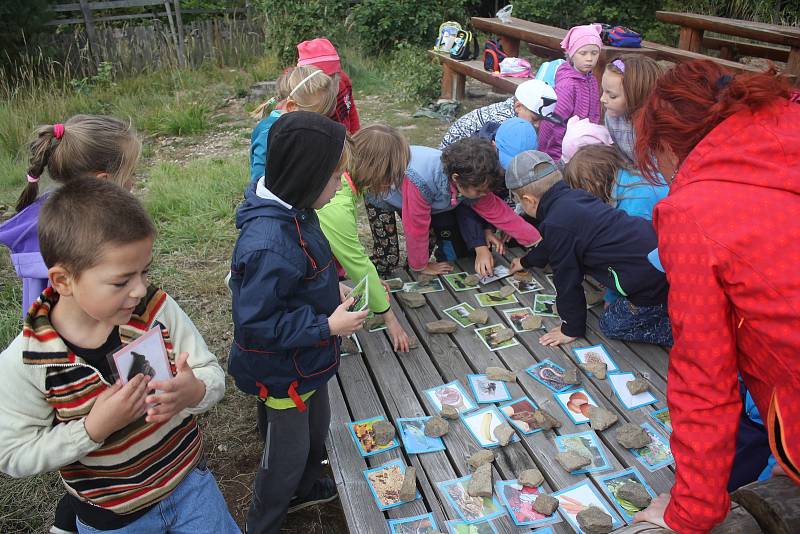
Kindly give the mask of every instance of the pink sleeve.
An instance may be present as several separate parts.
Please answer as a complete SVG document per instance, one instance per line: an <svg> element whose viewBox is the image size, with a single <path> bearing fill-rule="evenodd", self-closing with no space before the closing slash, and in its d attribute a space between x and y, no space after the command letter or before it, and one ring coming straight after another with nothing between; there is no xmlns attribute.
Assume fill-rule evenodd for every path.
<svg viewBox="0 0 800 534"><path fill-rule="evenodd" d="M483 197L476 203L472 205L473 210L480 215L488 222L497 228L504 231L523 246L531 246L541 240L541 236L538 230L519 216L501 199L493 193L489 193Z"/></svg>
<svg viewBox="0 0 800 534"><path fill-rule="evenodd" d="M406 240L406 246L409 265L412 270L419 271L427 267L429 256L429 232L431 221L431 208L417 187L408 179L404 179L402 186L403 205L402 210L402 219Z"/></svg>

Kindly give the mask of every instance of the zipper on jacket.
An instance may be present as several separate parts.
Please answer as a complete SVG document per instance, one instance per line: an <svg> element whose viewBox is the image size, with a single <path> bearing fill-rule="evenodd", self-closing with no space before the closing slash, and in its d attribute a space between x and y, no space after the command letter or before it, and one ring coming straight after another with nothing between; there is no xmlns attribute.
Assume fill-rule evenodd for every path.
<svg viewBox="0 0 800 534"><path fill-rule="evenodd" d="M626 292L622 289L621 284L619 278L617 274L613 268L609 266L608 270L612 277L613 278L616 290L623 296L626 297L628 296Z"/></svg>

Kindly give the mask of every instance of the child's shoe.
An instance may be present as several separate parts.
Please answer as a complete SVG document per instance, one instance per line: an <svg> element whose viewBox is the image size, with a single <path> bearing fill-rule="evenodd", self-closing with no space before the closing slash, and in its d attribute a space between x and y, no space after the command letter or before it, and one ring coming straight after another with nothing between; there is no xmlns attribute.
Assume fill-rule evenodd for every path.
<svg viewBox="0 0 800 534"><path fill-rule="evenodd" d="M316 481L308 495L304 497L293 497L289 504L288 513L292 513L310 506L327 503L337 498L338 494L335 482L331 478L325 477Z"/></svg>

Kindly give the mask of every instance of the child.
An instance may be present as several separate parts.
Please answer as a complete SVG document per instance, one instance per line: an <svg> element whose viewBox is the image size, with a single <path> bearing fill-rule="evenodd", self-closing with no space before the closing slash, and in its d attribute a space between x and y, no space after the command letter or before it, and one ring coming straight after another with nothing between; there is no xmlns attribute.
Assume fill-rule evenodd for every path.
<svg viewBox="0 0 800 534"><path fill-rule="evenodd" d="M578 150L583 146L595 144L602 144L608 146L612 145L613 141L608 130L605 126L593 123L588 118L580 119L575 115L568 120L564 137L562 141L562 151L560 163L564 165L568 163Z"/></svg>
<svg viewBox="0 0 800 534"><path fill-rule="evenodd" d="M303 41L297 45L298 55L298 66L312 65L317 67L334 79L338 78L338 89L335 107L332 114L326 114L347 128L348 133L353 134L359 130L360 126L359 116L353 98L351 81L348 76L341 68L341 63L336 49L327 38L319 38L308 41Z"/></svg>
<svg viewBox="0 0 800 534"><path fill-rule="evenodd" d="M598 23L584 26L577 26L570 29L561 44L566 53L568 60L557 69L555 91L558 96L554 114L565 121L572 117L587 118L594 123L600 123L600 101L597 81L593 74L593 70L599 59L599 55L603 46L600 35L601 27ZM566 129L564 123L559 124L546 121L540 129L540 150L548 154L557 162L561 156L562 141Z"/></svg>
<svg viewBox="0 0 800 534"><path fill-rule="evenodd" d="M637 55L628 54L622 56L607 64L602 77L602 86L603 90L601 101L606 110L605 117L605 124L609 131L616 146L630 164L635 161L634 153L635 137L631 120L634 115L645 103L662 71L657 62L651 58Z"/></svg>
<svg viewBox="0 0 800 534"><path fill-rule="evenodd" d="M317 211L321 227L337 260L349 278L356 282L368 275L369 307L374 314L382 315L395 350L408 352L408 337L391 309L388 296L374 265L370 260L359 240L357 213L357 201L362 199L365 193L382 194L401 184L410 158L409 144L395 128L381 124L373 124L362 129L353 136L356 157L348 172L342 175L340 189L330 203Z"/></svg>
<svg viewBox="0 0 800 534"><path fill-rule="evenodd" d="M141 144L131 124L109 116L75 115L63 123L41 126L36 130L34 139L30 145L30 165L27 172L27 184L16 205L17 214L0 226L0 242L10 249L12 262L23 283L22 318L48 284L47 268L41 258L37 234L38 216L47 194L39 195L39 181L46 171L50 178L58 184L64 184L76 178L92 176L107 179L128 189L132 188L132 177L140 154Z"/></svg>
<svg viewBox="0 0 800 534"><path fill-rule="evenodd" d="M585 190L598 198L605 203L622 210L631 215L651 221L653 209L658 202L667 196L669 188L666 184L654 185L631 169L621 152L613 147L600 144L594 144L580 148L566 166L564 172L564 181L572 188Z"/></svg>
<svg viewBox="0 0 800 534"><path fill-rule="evenodd" d="M313 66L302 66L288 69L277 81L277 95L254 110L253 115L257 117L263 117L269 107L277 101L276 108L260 121L252 132L251 138L250 159L251 181L255 182L265 174L267 151L267 141L270 128L283 113L301 110L319 113L326 116L332 113L336 104L336 86L335 81L318 68Z"/></svg>
<svg viewBox="0 0 800 534"><path fill-rule="evenodd" d="M506 173L506 185L527 213L538 220L543 242L524 257L513 260L511 271L516 272L524 268L552 266L556 291L556 306L563 323L540 338L540 344L551 346L567 343L584 336L586 327L586 304L582 283L585 275L590 275L607 287L615 288L622 297L606 308L600 320L600 329L608 338L668 345L672 345L672 335L666 307L668 286L665 275L653 267L646 257L655 247L657 240L652 223L613 208L583 190L569 188L551 158L542 152L530 151L517 156L511 163Z"/></svg>
<svg viewBox="0 0 800 534"><path fill-rule="evenodd" d="M330 478L320 478L330 415L326 383L338 370L340 338L362 327L368 311L348 312L352 297L342 302L333 255L314 211L329 203L341 185L341 174L347 166L351 150L345 127L319 114L301 111L281 116L270 129L267 174L250 187L237 213L237 227L241 230L232 255L230 285L233 301L234 338L228 368L240 390L259 397L267 406L266 440L260 468L256 475L251 506L247 516L247 532L277 534L287 512L331 500L337 497L335 484Z"/></svg>
<svg viewBox="0 0 800 534"><path fill-rule="evenodd" d="M408 262L412 270L432 275L447 273L453 269L447 262L464 255L459 226L455 221L454 210L464 201L487 222L504 231L524 246L531 246L539 241L539 233L493 193L502 172L496 149L489 141L475 137L468 137L448 146L444 151L418 146L411 146L411 160L400 188L391 189L386 195L370 195L366 200L372 232L377 246L373 260L380 270L390 271L398 265L388 263L388 254L381 247L387 236L396 236L397 228L382 216L400 210L405 231ZM437 262L430 263L429 231L432 226L437 234ZM476 270L481 259L476 256Z"/></svg>
<svg viewBox="0 0 800 534"><path fill-rule="evenodd" d="M449 145L461 139L475 135L489 123L496 123L501 124L510 118L517 117L524 119L538 128L541 120L558 120L553 117L553 112L556 106L556 93L549 85L539 80L528 80L517 87L515 95L502 102L488 105L474 110L464 115L453 123L443 138L439 148L442 150Z"/></svg>
<svg viewBox="0 0 800 534"><path fill-rule="evenodd" d="M25 319L23 330L0 356L0 470L17 478L59 469L71 505L78 517L78 533L112 530L123 533L168 531L176 524L196 532L239 533L205 461L201 431L194 416L208 410L224 396L224 374L196 328L174 300L158 288L148 285L147 272L151 262L155 228L141 204L129 193L109 181L77 177L51 194L42 208L38 236L51 285L33 305ZM161 330L175 377L163 382L139 374L124 385L115 379L107 355L156 327Z"/></svg>

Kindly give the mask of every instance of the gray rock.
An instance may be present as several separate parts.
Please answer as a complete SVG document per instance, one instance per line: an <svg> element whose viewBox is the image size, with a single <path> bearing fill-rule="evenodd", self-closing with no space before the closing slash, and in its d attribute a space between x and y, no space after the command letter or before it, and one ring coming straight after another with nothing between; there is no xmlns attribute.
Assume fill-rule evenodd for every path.
<svg viewBox="0 0 800 534"><path fill-rule="evenodd" d="M516 280L523 282L529 282L533 279L533 275L529 271L523 270L524 271L519 271L515 273L514 272L513 278Z"/></svg>
<svg viewBox="0 0 800 534"><path fill-rule="evenodd" d="M571 385L575 384L579 384L580 382L579 376L577 372L577 368L568 368L564 373L562 379L565 384L569 384Z"/></svg>
<svg viewBox="0 0 800 534"><path fill-rule="evenodd" d="M642 378L638 377L633 380L626 383L627 388L631 395L635 395L647 392L650 388L650 384Z"/></svg>
<svg viewBox="0 0 800 534"><path fill-rule="evenodd" d="M559 506L559 500L549 495L543 494L539 494L533 504L534 510L541 514L549 516L555 513Z"/></svg>
<svg viewBox="0 0 800 534"><path fill-rule="evenodd" d="M469 320L472 322L483 325L487 323L489 319L489 313L484 309L478 308L469 313L468 316Z"/></svg>
<svg viewBox="0 0 800 534"><path fill-rule="evenodd" d="M409 335L409 339L408 344L409 350L418 348L419 347L419 343L418 339L414 336L413 335Z"/></svg>
<svg viewBox="0 0 800 534"><path fill-rule="evenodd" d="M643 485L637 482L629 481L620 486L617 491L617 497L627 501L638 508L643 509L650 505L652 498Z"/></svg>
<svg viewBox="0 0 800 534"><path fill-rule="evenodd" d="M468 465L474 470L475 470L484 465L492 463L496 459L493 451L483 449L471 455L467 460Z"/></svg>
<svg viewBox="0 0 800 534"><path fill-rule="evenodd" d="M255 101L265 101L271 98L277 91L277 83L276 79L271 81L261 81L251 85L248 95L248 100Z"/></svg>
<svg viewBox="0 0 800 534"><path fill-rule="evenodd" d="M513 338L515 334L513 330L505 327L502 327L497 330L491 335L491 339L493 343L500 343L504 342Z"/></svg>
<svg viewBox="0 0 800 534"><path fill-rule="evenodd" d="M527 330L536 330L542 327L542 317L540 316L533 315L528 317L521 321L521 325L522 329Z"/></svg>
<svg viewBox="0 0 800 534"><path fill-rule="evenodd" d="M404 283L401 279L395 278L390 280L384 281L388 287L392 290L399 290L403 288L404 284Z"/></svg>
<svg viewBox="0 0 800 534"><path fill-rule="evenodd" d="M607 364L604 362L593 362L595 361L581 364L581 368L588 372L592 373L592 375L601 380L605 379L607 375Z"/></svg>
<svg viewBox="0 0 800 534"><path fill-rule="evenodd" d="M592 429L598 431L602 431L614 425L618 420L618 416L612 412L604 408L600 407L590 406L588 409L588 416Z"/></svg>
<svg viewBox="0 0 800 534"><path fill-rule="evenodd" d="M385 324L384 315L376 315L369 318L364 322L364 328L368 330L372 330L372 329L384 326Z"/></svg>
<svg viewBox="0 0 800 534"><path fill-rule="evenodd" d="M518 476L517 479L521 485L535 488L542 484L544 480L543 476L539 469L533 468L522 471Z"/></svg>
<svg viewBox="0 0 800 534"><path fill-rule="evenodd" d="M424 429L425 435L431 437L441 437L449 431L449 422L442 418L437 416L432 416L426 423Z"/></svg>
<svg viewBox="0 0 800 534"><path fill-rule="evenodd" d="M632 423L626 423L617 430L616 436L617 440L623 447L635 449L642 448L649 444L652 440L649 434L641 427Z"/></svg>
<svg viewBox="0 0 800 534"><path fill-rule="evenodd" d="M413 501L416 497L417 490L416 487L416 469L413 467L406 467L405 473L402 485L400 491L399 497L402 502Z"/></svg>
<svg viewBox="0 0 800 534"><path fill-rule="evenodd" d="M469 286L475 286L479 284L480 280L478 276L474 274L470 274L464 278L464 283Z"/></svg>
<svg viewBox="0 0 800 534"><path fill-rule="evenodd" d="M340 353L345 354L358 354L359 352L358 347L354 341L349 337L343 337L341 342L340 349Z"/></svg>
<svg viewBox="0 0 800 534"><path fill-rule="evenodd" d="M516 373L501 367L491 366L485 369L485 373L488 379L493 380L497 380L507 382L516 382Z"/></svg>
<svg viewBox="0 0 800 534"><path fill-rule="evenodd" d="M430 275L424 274L423 274L418 278L417 283L418 287L426 287L430 285L434 277Z"/></svg>
<svg viewBox="0 0 800 534"><path fill-rule="evenodd" d="M561 422L544 409L538 409L533 412L533 422L536 426L536 428L540 428L544 430L547 430L561 427Z"/></svg>
<svg viewBox="0 0 800 534"><path fill-rule="evenodd" d="M388 445L394 438L396 433L395 428L389 421L383 420L373 423L373 430L375 443L380 446Z"/></svg>
<svg viewBox="0 0 800 534"><path fill-rule="evenodd" d="M515 292L515 288L513 286L509 285L504 285L499 291L498 289L498 294L502 297L507 297L511 295Z"/></svg>
<svg viewBox="0 0 800 534"><path fill-rule="evenodd" d="M451 420L456 420L460 418L458 410L451 405L443 404L440 412L440 416L444 419Z"/></svg>
<svg viewBox="0 0 800 534"><path fill-rule="evenodd" d="M514 435L514 429L507 423L503 423L494 429L493 433L500 443L501 446L506 446L510 441Z"/></svg>
<svg viewBox="0 0 800 534"><path fill-rule="evenodd" d="M591 459L580 455L573 451L568 451L564 452L557 453L556 459L566 471L571 472L582 468L590 464L591 464Z"/></svg>
<svg viewBox="0 0 800 534"><path fill-rule="evenodd" d="M485 464L476 469L467 484L467 493L473 497L491 497L493 492L491 464Z"/></svg>
<svg viewBox="0 0 800 534"><path fill-rule="evenodd" d="M612 517L596 506L590 506L577 514L576 519L583 532L587 534L609 534L612 530Z"/></svg>
<svg viewBox="0 0 800 534"><path fill-rule="evenodd" d="M426 304L426 300L424 296L418 293L414 292L402 292L397 294L399 299L404 303L411 308L418 308L423 306Z"/></svg>
<svg viewBox="0 0 800 534"><path fill-rule="evenodd" d="M456 332L457 326L455 322L448 320L439 320L426 323L425 327L427 332L433 334L450 334Z"/></svg>

